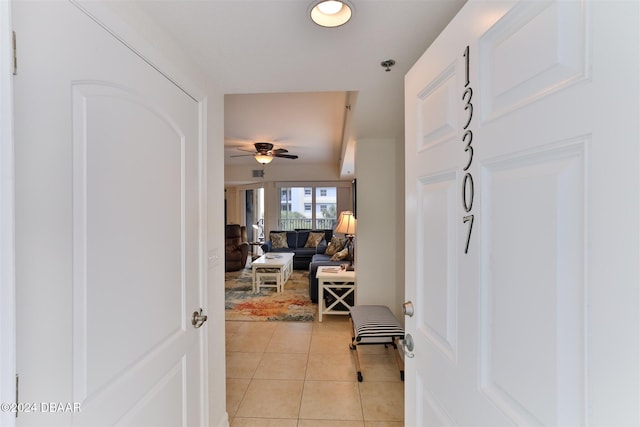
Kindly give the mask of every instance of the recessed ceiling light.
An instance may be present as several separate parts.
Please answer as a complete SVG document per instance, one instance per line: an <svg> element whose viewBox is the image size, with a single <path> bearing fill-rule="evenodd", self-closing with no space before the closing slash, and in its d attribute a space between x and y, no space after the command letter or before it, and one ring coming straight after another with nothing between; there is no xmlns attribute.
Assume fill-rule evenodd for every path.
<svg viewBox="0 0 640 427"><path fill-rule="evenodd" d="M323 14L329 15L333 15L337 13L342 9L343 5L340 1L328 0L330 1L324 1L320 3L316 6Z"/></svg>
<svg viewBox="0 0 640 427"><path fill-rule="evenodd" d="M312 20L317 24L324 27L337 27L345 24L352 18L354 7L349 1L345 0L338 1L334 0L316 0L309 6L309 13Z"/></svg>

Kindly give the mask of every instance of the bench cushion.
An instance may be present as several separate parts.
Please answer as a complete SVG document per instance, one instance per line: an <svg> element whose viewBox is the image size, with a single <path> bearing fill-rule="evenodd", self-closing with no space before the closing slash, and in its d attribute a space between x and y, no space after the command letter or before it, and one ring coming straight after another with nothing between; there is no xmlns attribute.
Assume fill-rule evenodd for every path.
<svg viewBox="0 0 640 427"><path fill-rule="evenodd" d="M350 308L350 314L354 327L354 332L356 341L360 341L364 338L404 337L404 330L402 326L387 306L379 305L358 305Z"/></svg>

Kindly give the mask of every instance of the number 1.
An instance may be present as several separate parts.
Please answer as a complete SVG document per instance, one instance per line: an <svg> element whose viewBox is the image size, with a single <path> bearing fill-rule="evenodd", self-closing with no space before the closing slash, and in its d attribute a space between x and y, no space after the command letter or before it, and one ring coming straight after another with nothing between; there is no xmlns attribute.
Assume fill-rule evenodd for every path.
<svg viewBox="0 0 640 427"><path fill-rule="evenodd" d="M463 56L465 59L465 83L464 87L465 87L469 86L470 82L469 77L469 46L467 45L464 52Z"/></svg>

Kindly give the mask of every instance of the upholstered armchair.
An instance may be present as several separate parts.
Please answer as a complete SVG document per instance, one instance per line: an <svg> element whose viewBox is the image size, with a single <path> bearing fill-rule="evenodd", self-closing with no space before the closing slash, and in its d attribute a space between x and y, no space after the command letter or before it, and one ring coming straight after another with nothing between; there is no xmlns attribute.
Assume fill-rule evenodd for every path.
<svg viewBox="0 0 640 427"><path fill-rule="evenodd" d="M246 227L235 224L227 224L225 230L225 271L236 271L245 267L249 251L249 244L247 241Z"/></svg>

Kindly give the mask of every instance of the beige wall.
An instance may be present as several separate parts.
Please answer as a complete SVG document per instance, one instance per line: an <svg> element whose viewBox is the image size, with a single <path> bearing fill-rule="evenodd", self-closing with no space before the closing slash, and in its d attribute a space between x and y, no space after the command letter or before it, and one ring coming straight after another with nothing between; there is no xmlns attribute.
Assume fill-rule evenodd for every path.
<svg viewBox="0 0 640 427"><path fill-rule="evenodd" d="M399 205L404 203L403 193L398 194L398 178L404 172L397 170L402 163L397 158L403 154L397 152L395 139L364 139L358 141L356 151L357 208L356 264L358 291L357 304L379 304L386 305L400 318L404 283L398 281L398 271L404 268L403 245L403 234L398 233L398 229L403 229L404 213Z"/></svg>
<svg viewBox="0 0 640 427"><path fill-rule="evenodd" d="M226 217L226 224L244 224L241 205L244 195L244 190L240 187L227 187L224 192L227 212Z"/></svg>
<svg viewBox="0 0 640 427"><path fill-rule="evenodd" d="M264 166L264 178L252 178L252 170L261 170L263 166L254 161L251 166L226 166L224 172L224 182L227 187L255 183L282 181L331 181L340 180L338 165L326 164L315 165L311 164L299 163L299 160L280 159L276 159L268 165Z"/></svg>

